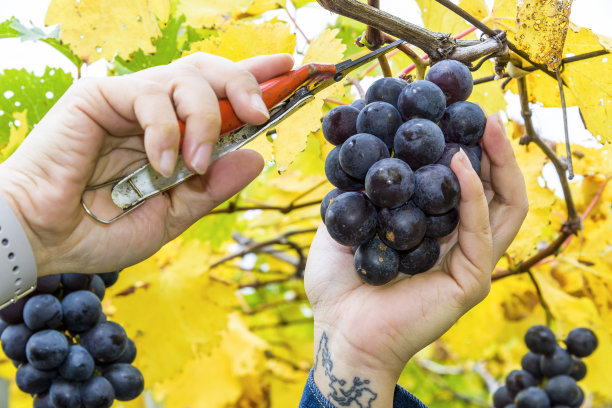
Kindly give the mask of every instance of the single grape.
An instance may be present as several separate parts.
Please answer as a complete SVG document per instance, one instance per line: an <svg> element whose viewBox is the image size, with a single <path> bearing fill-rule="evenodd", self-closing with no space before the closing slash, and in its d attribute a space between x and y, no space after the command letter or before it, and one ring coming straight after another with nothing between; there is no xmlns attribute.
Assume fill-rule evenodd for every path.
<svg viewBox="0 0 612 408"><path fill-rule="evenodd" d="M524 337L524 340L529 350L537 354L549 355L553 354L557 345L556 339L554 334L547 326L541 325L536 325L529 328Z"/></svg>
<svg viewBox="0 0 612 408"><path fill-rule="evenodd" d="M86 274L72 273L65 273L61 275L62 286L63 286L65 292L71 292L79 290L86 290L88 287L91 277L91 276Z"/></svg>
<svg viewBox="0 0 612 408"><path fill-rule="evenodd" d="M24 323L31 329L35 331L43 329L57 329L62 323L63 315L61 303L59 301L56 297L50 294L42 294L31 297L26 303L23 312Z"/></svg>
<svg viewBox="0 0 612 408"><path fill-rule="evenodd" d="M415 170L425 165L435 163L441 156L444 150L445 143L443 134L441 130L436 124L429 120L425 119L412 119L401 125L397 130L394 140L394 148L396 157L408 163L413 170Z"/></svg>
<svg viewBox="0 0 612 408"><path fill-rule="evenodd" d="M52 384L50 388L49 395L52 403L55 408L82 408L82 402L79 383L75 383L58 377Z"/></svg>
<svg viewBox="0 0 612 408"><path fill-rule="evenodd" d="M35 292L37 294L49 294L55 292L59 287L61 280L61 274L55 274L53 275L48 275L41 277L37 278L37 286Z"/></svg>
<svg viewBox="0 0 612 408"><path fill-rule="evenodd" d="M338 196L343 193L345 192L341 190L336 188L326 194L326 195L323 199L321 204L320 211L322 221L325 223L325 213L328 207L330 202L332 201Z"/></svg>
<svg viewBox="0 0 612 408"><path fill-rule="evenodd" d="M402 123L402 119L400 114L394 106L385 102L374 102L366 105L358 115L356 127L358 133L366 133L374 135L381 139L390 150L393 146L393 141L396 132Z"/></svg>
<svg viewBox="0 0 612 408"><path fill-rule="evenodd" d="M402 90L406 87L407 83L406 81L398 78L388 77L383 77L373 82L368 88L365 95L365 99L368 104L376 101L387 102L397 108L398 97Z"/></svg>
<svg viewBox="0 0 612 408"><path fill-rule="evenodd" d="M425 236L433 238L440 238L450 234L454 231L459 222L459 210L455 207L448 212L440 215L426 215L426 229Z"/></svg>
<svg viewBox="0 0 612 408"><path fill-rule="evenodd" d="M371 166L379 160L390 157L389 149L381 139L373 135L365 133L359 133L352 136L343 143L339 152L339 162L341 167L348 175L358 179L363 180Z"/></svg>
<svg viewBox="0 0 612 408"><path fill-rule="evenodd" d="M587 357L597 348L598 342L597 338L593 331L587 328L576 328L569 333L565 341L568 352L578 357Z"/></svg>
<svg viewBox="0 0 612 408"><path fill-rule="evenodd" d="M116 283L119 277L120 271L113 271L115 272L99 273L97 274L103 281L106 287L110 287Z"/></svg>
<svg viewBox="0 0 612 408"><path fill-rule="evenodd" d="M365 107L366 103L364 99L359 98L350 103L350 107L351 106L359 110L360 111Z"/></svg>
<svg viewBox="0 0 612 408"><path fill-rule="evenodd" d="M465 145L476 145L483 135L486 123L486 118L482 109L477 105L473 103L465 101L460 101L448 106L440 120L439 125L442 130L447 143L459 143Z"/></svg>
<svg viewBox="0 0 612 408"><path fill-rule="evenodd" d="M95 294L99 299L101 301L104 299L106 287L103 280L97 275L93 275L91 278L90 284L89 285L88 290Z"/></svg>
<svg viewBox="0 0 612 408"><path fill-rule="evenodd" d="M415 191L413 200L427 215L440 215L448 212L455 208L459 202L460 192L459 182L457 178L450 168L437 164L433 164L422 167L415 172Z"/></svg>
<svg viewBox="0 0 612 408"><path fill-rule="evenodd" d="M368 171L365 178L365 192L371 202L380 207L388 208L392 208L400 206L406 203L412 197L415 186L414 175L409 165L403 161L395 158L387 158L379 161L373 164Z"/></svg>
<svg viewBox="0 0 612 408"><path fill-rule="evenodd" d="M540 355L530 351L525 354L522 359L521 362L522 369L530 373L534 378L538 380L542 378L542 374L540 368Z"/></svg>
<svg viewBox="0 0 612 408"><path fill-rule="evenodd" d="M479 176L481 172L481 163L476 154L472 149L467 146L454 143L446 143L444 150L440 158L437 160L436 164L442 164L449 167L453 156L462 148L470 161L471 165Z"/></svg>
<svg viewBox="0 0 612 408"><path fill-rule="evenodd" d="M61 376L65 379L73 381L84 381L91 377L94 371L95 365L94 359L88 351L83 347L79 345L71 345L67 355L63 363L60 365L58 370Z"/></svg>
<svg viewBox="0 0 612 408"><path fill-rule="evenodd" d="M23 310L27 301L31 296L29 295L16 301L15 303L8 306L1 310L0 311L0 317L6 322L10 324L18 324L23 322Z"/></svg>
<svg viewBox="0 0 612 408"><path fill-rule="evenodd" d="M102 363L109 363L117 360L125 350L127 346L127 336L122 326L114 322L109 321L98 324L86 332L81 337L81 345L86 348L95 360Z"/></svg>
<svg viewBox="0 0 612 408"><path fill-rule="evenodd" d="M354 263L358 276L366 283L377 286L383 285L391 281L398 274L399 258L397 252L388 246L378 238L374 238L359 246L354 256Z"/></svg>
<svg viewBox="0 0 612 408"><path fill-rule="evenodd" d="M559 375L568 375L571 373L573 366L573 361L570 354L564 349L558 346L557 345L552 355L548 356L541 356L540 367L543 376L550 378Z"/></svg>
<svg viewBox="0 0 612 408"><path fill-rule="evenodd" d="M550 401L547 393L540 389L534 386L531 386L526 389L521 391L516 395L515 404L517 408L550 408Z"/></svg>
<svg viewBox="0 0 612 408"><path fill-rule="evenodd" d="M440 245L437 239L425 237L416 247L408 251L404 251L400 252L400 262L399 271L407 274L414 275L425 272L432 268L437 261L440 253Z"/></svg>
<svg viewBox="0 0 612 408"><path fill-rule="evenodd" d="M53 330L43 330L33 334L28 340L26 346L26 354L28 362L34 367L41 370L50 370L58 368L67 356L69 349L68 341L63 333Z"/></svg>
<svg viewBox="0 0 612 408"><path fill-rule="evenodd" d="M84 408L108 408L112 406L115 398L115 392L111 383L104 377L96 375L90 378L82 384L80 389L82 402Z"/></svg>
<svg viewBox="0 0 612 408"><path fill-rule="evenodd" d="M477 144L472 146L468 146L466 147L473 151L478 159L478 161L481 161L482 159L482 149L480 145Z"/></svg>
<svg viewBox="0 0 612 408"><path fill-rule="evenodd" d="M328 153L325 163L325 173L327 178L331 184L340 189L346 191L359 191L364 189L364 181L349 176L340 166L339 157L341 146L337 146Z"/></svg>
<svg viewBox="0 0 612 408"><path fill-rule="evenodd" d="M513 396L504 384L496 390L493 395L493 402L495 408L504 408L511 404L514 400Z"/></svg>
<svg viewBox="0 0 612 408"><path fill-rule="evenodd" d="M103 375L111 384L115 391L115 398L120 401L129 401L139 396L142 392L144 388L144 380L140 371L135 367L129 364L121 363L116 363L104 368Z"/></svg>
<svg viewBox="0 0 612 408"><path fill-rule="evenodd" d="M580 398L580 389L576 382L572 377L565 375L559 375L549 379L545 386L545 390L552 404L573 406Z"/></svg>
<svg viewBox="0 0 612 408"><path fill-rule="evenodd" d="M356 122L360 111L354 107L347 105L343 105L332 108L325 116L322 123L322 128L325 139L334 145L340 145L351 136L357 133L356 126Z"/></svg>
<svg viewBox="0 0 612 408"><path fill-rule="evenodd" d="M440 88L432 82L423 80L419 80L409 84L403 89L398 98L398 109L404 121L415 118L422 118L437 122L441 119L446 107L446 97Z"/></svg>
<svg viewBox="0 0 612 408"><path fill-rule="evenodd" d="M378 235L383 242L395 250L405 251L415 247L420 243L425 235L426 226L425 215L418 207L411 202L394 209L382 208L378 213Z"/></svg>
<svg viewBox="0 0 612 408"><path fill-rule="evenodd" d="M80 290L67 294L62 301L62 305L64 316L64 324L67 329L74 333L78 333L86 331L95 325L102 311L100 300L94 293L86 290Z"/></svg>
<svg viewBox="0 0 612 408"><path fill-rule="evenodd" d="M126 363L131 364L135 360L137 353L137 349L135 344L133 340L129 338L127 340L127 346L125 350L124 351L115 362L118 363Z"/></svg>
<svg viewBox="0 0 612 408"><path fill-rule="evenodd" d="M569 375L577 381L581 380L586 376L587 370L586 364L579 358L575 357L572 357L572 370Z"/></svg>
<svg viewBox="0 0 612 408"><path fill-rule="evenodd" d="M33 403L33 408L55 408L51 401L50 396L48 391L45 392L41 393L39 393L34 396Z"/></svg>
<svg viewBox="0 0 612 408"><path fill-rule="evenodd" d="M462 63L456 60L447 59L438 62L429 69L425 77L425 79L434 83L441 89L445 96L447 106L458 101L465 101L471 94L473 87L473 80L472 75L468 67Z"/></svg>
<svg viewBox="0 0 612 408"><path fill-rule="evenodd" d="M347 192L336 197L329 205L325 216L327 229L329 233L336 241L342 245L349 246L361 245L369 240L375 235L377 223L377 213L375 207L362 193L354 192Z"/></svg>
<svg viewBox="0 0 612 408"><path fill-rule="evenodd" d="M57 375L56 371L46 371L37 369L30 364L25 363L20 365L17 370L15 377L16 384L20 390L26 393L33 394L43 393L48 390Z"/></svg>
<svg viewBox="0 0 612 408"><path fill-rule="evenodd" d="M27 361L26 350L26 345L29 339L33 335L33 331L28 328L24 323L18 323L20 324L10 325L3 331L1 338L2 349L8 358L22 362Z"/></svg>
<svg viewBox="0 0 612 408"><path fill-rule="evenodd" d="M533 386L537 386L537 380L528 372L524 370L513 370L507 375L506 380L506 385L511 394L516 396L519 392L523 390Z"/></svg>

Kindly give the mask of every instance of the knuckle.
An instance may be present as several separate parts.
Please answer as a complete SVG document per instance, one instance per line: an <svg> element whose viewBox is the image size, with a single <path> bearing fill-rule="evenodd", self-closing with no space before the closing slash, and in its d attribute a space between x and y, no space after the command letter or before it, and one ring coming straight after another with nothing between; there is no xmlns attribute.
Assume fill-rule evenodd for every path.
<svg viewBox="0 0 612 408"><path fill-rule="evenodd" d="M242 87L247 86L259 89L259 87L254 75L245 69L239 68L234 74L232 78L228 83L228 86L236 86Z"/></svg>
<svg viewBox="0 0 612 408"><path fill-rule="evenodd" d="M215 133L219 133L222 125L222 121L220 116L218 112L216 112L209 110L203 110L200 115L202 119L202 121L206 124L208 128L213 130Z"/></svg>

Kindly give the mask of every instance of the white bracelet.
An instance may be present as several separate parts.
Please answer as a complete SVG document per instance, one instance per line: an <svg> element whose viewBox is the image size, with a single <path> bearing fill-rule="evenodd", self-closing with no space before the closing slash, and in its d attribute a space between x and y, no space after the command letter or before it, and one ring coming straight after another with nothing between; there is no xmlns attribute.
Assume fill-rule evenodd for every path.
<svg viewBox="0 0 612 408"><path fill-rule="evenodd" d="M21 225L9 206L0 195L0 309L12 304L17 300L32 292L36 288L37 276L36 263L31 246Z"/></svg>

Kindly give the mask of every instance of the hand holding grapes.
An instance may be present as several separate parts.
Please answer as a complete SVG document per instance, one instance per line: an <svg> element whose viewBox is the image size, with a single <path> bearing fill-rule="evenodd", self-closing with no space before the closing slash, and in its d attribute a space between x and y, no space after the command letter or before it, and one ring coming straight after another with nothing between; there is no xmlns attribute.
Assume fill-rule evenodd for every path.
<svg viewBox="0 0 612 408"><path fill-rule="evenodd" d="M257 57L235 63L220 57L199 53L178 60L169 65L152 68L126 76L81 80L71 87L29 135L17 151L0 166L0 194L8 203L24 228L35 255L39 275L62 272L92 273L118 270L148 257L216 206L241 189L259 174L263 166L262 157L251 151L234 152L208 166L213 146L221 128L218 98L228 98L241 120L250 123L262 123L269 118L258 83L288 71L294 62L288 54ZM96 223L84 213L80 201L86 186L96 185L129 173L148 161L162 174L171 174L177 160L180 136L177 118L187 123L181 150L186 165L200 176L194 177L167 193L153 198L129 216L107 226ZM90 206L99 209L103 219L106 211L113 216L119 211L108 199L108 191L87 192L86 198Z"/></svg>
<svg viewBox="0 0 612 408"><path fill-rule="evenodd" d="M499 118L493 116L488 119L481 145L483 149L481 179L477 175L465 154L457 153L450 164L461 186L460 217L458 228L442 241L440 259L431 270L411 277L403 274L385 286L371 286L363 283L355 271L352 248L341 246L329 236L325 227L321 226L312 244L306 269L305 283L307 294L313 308L315 320L315 356L314 378L324 395L338 393L339 383L343 378L351 387L351 380L368 381L366 388L377 395L373 406L391 406L394 386L405 364L414 354L441 335L466 312L485 297L489 291L491 271L516 234L526 214L528 206L523 178Z"/></svg>

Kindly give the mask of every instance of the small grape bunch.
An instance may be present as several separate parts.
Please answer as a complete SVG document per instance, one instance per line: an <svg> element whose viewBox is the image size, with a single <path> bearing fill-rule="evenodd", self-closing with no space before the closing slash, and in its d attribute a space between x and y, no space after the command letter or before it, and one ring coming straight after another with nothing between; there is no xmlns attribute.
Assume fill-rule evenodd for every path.
<svg viewBox="0 0 612 408"><path fill-rule="evenodd" d="M331 109L323 120L322 129L326 140L336 146L327 156L325 164L326 177L336 188L328 193L322 201L321 216L331 237L341 244L357 248L354 256L355 268L362 281L372 285L383 285L394 279L399 272L412 275L427 271L434 266L440 255L439 239L452 233L458 224L460 188L458 179L450 168L451 157L461 149L465 152L476 172L480 174L481 149L478 143L482 137L486 122L485 114L478 105L466 101L473 89L473 80L469 69L459 61L445 60L436 64L428 71L426 79L409 83L396 78L383 78L376 81L367 89L365 99Z"/></svg>
<svg viewBox="0 0 612 408"><path fill-rule="evenodd" d="M131 364L136 356L136 347L121 325L108 320L102 310L101 302L107 289L117 281L120 272L110 272L93 275L70 273L46 276L38 278L36 291L0 312L0 338L4 352L17 368L16 383L19 389L32 395L34 408L109 408L115 400L126 401L136 398L144 390L144 380L140 371Z"/></svg>
<svg viewBox="0 0 612 408"><path fill-rule="evenodd" d="M494 408L579 408L584 400L584 391L576 384L586 376L587 368L581 358L589 356L596 349L598 342L596 335L589 328L577 328L570 331L565 341L566 348L559 346L553 333L547 326L537 325L529 328L525 335L525 342L529 350L523 357L521 362L522 370L512 370L507 376L504 385L497 389L493 395Z"/></svg>

